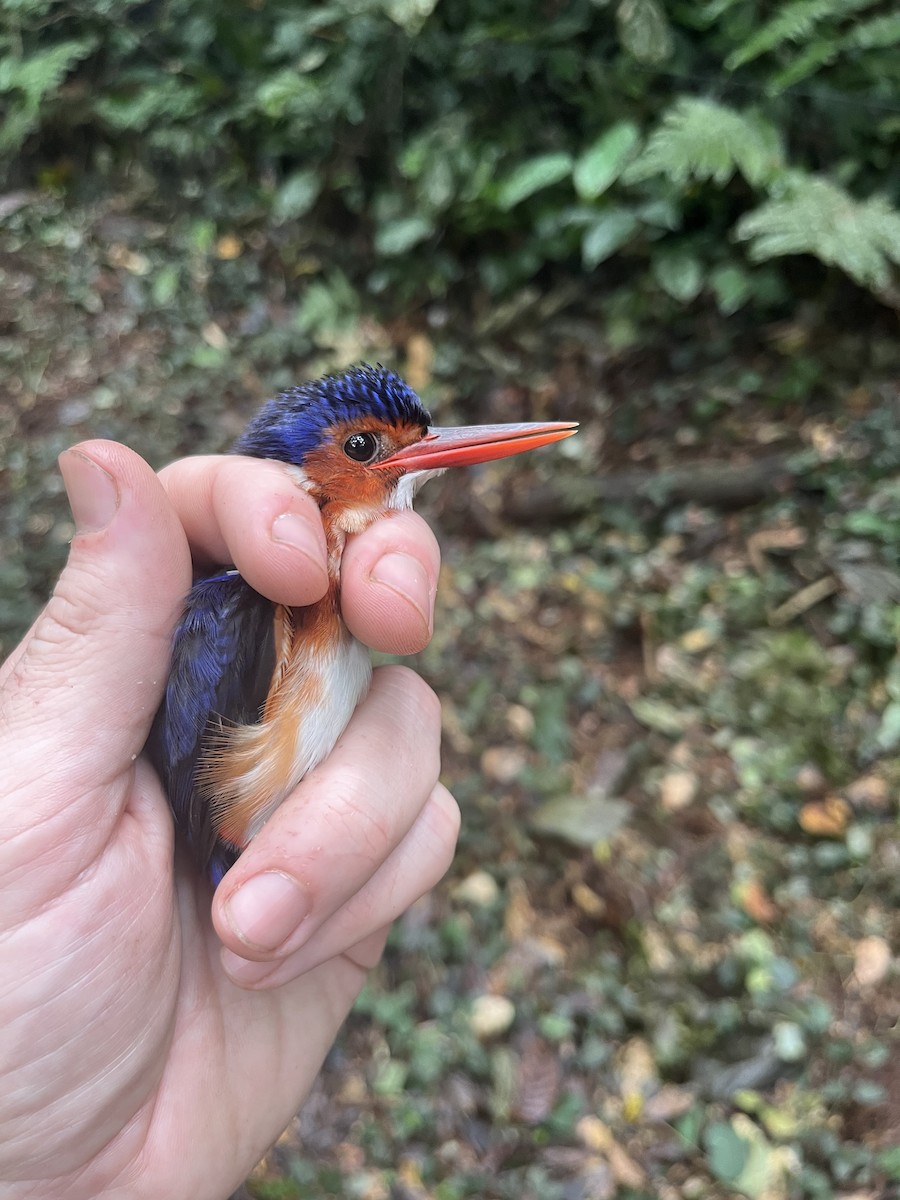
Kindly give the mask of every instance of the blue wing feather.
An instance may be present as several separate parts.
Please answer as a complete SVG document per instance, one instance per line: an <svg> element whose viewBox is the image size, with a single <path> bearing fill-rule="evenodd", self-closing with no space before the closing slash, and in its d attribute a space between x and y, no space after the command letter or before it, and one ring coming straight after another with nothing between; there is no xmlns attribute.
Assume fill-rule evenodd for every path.
<svg viewBox="0 0 900 1200"><path fill-rule="evenodd" d="M231 571L199 581L190 591L173 637L172 660L167 686L146 746L166 791L177 822L201 863L217 882L236 858L236 850L217 838L208 807L197 795L197 770L210 730L227 725L257 722L268 691L274 667L274 605L249 586L237 572Z"/></svg>

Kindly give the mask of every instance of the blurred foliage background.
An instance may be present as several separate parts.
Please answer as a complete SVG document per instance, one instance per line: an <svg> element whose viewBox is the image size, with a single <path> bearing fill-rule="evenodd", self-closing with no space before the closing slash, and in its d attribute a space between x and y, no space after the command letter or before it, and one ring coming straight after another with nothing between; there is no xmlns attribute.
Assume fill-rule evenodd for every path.
<svg viewBox="0 0 900 1200"><path fill-rule="evenodd" d="M293 381L364 358L390 362L448 419L579 418L582 435L529 461L470 472L466 488L432 485L423 501L445 547L436 639L417 664L445 700L445 776L464 804L465 829L453 875L403 920L306 1109L245 1186L254 1198L581 1200L727 1197L874 1200L900 1195L900 1057L897 1040L900 543L900 287L900 14L876 0L608 0L362 0L306 5L268 0L0 0L0 488L0 631L8 649L52 586L71 533L54 456L82 436L116 436L159 465L177 454L225 448L258 400Z"/></svg>

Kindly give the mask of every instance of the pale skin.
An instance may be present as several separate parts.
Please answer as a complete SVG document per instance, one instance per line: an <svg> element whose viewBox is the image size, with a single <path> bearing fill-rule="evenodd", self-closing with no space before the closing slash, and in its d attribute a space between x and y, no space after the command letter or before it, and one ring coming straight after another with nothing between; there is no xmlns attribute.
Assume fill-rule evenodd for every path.
<svg viewBox="0 0 900 1200"><path fill-rule="evenodd" d="M346 1013L381 953L390 922L439 880L451 860L459 825L457 804L438 782L440 715L435 695L405 668L383 668L331 756L303 781L214 892L174 843L171 818L156 777L140 753L164 683L171 630L191 578L191 563L234 562L253 586L278 602L300 605L319 599L325 588L324 539L316 508L277 464L223 457L182 460L156 476L136 454L114 443L94 441L66 453L60 460L77 529L64 573L46 609L0 672L0 830L0 1197L48 1200L225 1200L303 1101ZM353 632L369 646L399 654L421 649L428 641L438 568L436 541L420 517L403 512L352 538L344 557L342 610Z"/></svg>

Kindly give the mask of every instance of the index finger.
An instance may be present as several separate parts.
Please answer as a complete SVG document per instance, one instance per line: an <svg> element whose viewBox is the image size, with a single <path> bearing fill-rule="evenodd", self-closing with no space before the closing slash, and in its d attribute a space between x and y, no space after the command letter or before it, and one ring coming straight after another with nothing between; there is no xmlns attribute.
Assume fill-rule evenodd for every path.
<svg viewBox="0 0 900 1200"><path fill-rule="evenodd" d="M159 476L186 532L196 564L234 565L254 589L274 602L303 607L321 598L327 587L327 547L319 508L281 463L235 455L184 458L163 469ZM430 638L439 569L439 550L433 534L423 519L412 513L400 513L348 538L341 569L342 610L351 632L365 644L382 652L404 654L420 651Z"/></svg>
<svg viewBox="0 0 900 1200"><path fill-rule="evenodd" d="M282 463L233 455L187 457L164 468L159 476L185 530L195 563L219 566L233 564L255 589L273 601L296 606L306 606L321 598L327 589L326 542L318 507L314 500L297 486Z"/></svg>

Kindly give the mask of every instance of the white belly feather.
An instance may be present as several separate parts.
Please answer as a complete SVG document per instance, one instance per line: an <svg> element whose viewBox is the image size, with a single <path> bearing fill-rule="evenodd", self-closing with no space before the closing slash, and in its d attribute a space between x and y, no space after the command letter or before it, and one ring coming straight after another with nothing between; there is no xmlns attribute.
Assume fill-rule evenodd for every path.
<svg viewBox="0 0 900 1200"><path fill-rule="evenodd" d="M341 625L341 635L327 649L301 641L271 698L262 722L226 730L224 752L211 764L205 780L220 836L241 848L249 842L302 779L330 753L369 687L372 671L368 650Z"/></svg>

